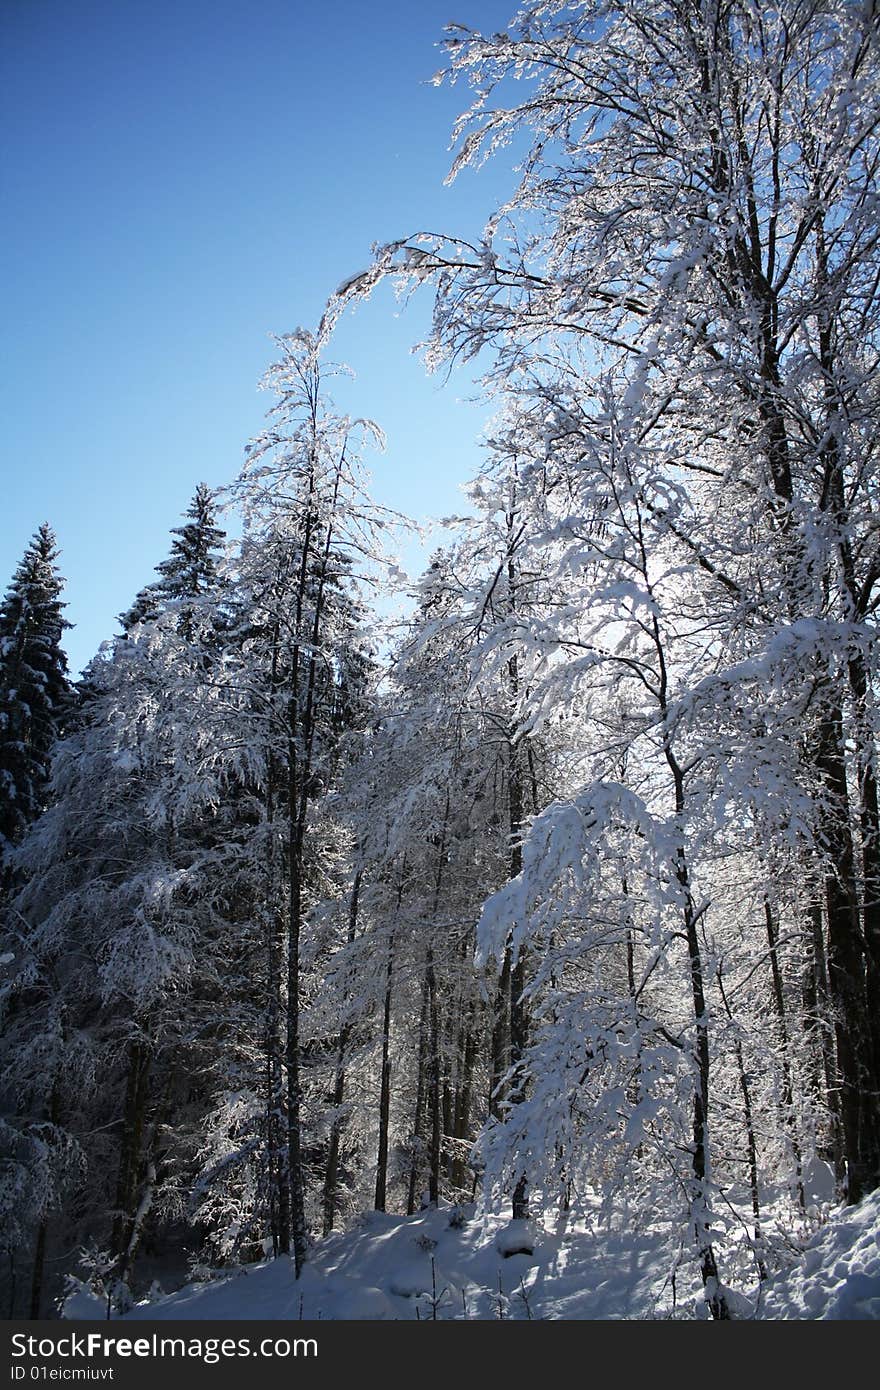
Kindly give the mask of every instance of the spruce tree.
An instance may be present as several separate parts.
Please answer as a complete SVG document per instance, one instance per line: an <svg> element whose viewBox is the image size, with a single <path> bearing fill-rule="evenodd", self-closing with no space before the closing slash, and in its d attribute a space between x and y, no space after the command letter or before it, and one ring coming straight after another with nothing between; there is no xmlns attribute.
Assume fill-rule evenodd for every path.
<svg viewBox="0 0 880 1390"><path fill-rule="evenodd" d="M185 515L187 519L185 525L171 529L172 539L169 557L155 567L160 578L139 591L130 609L118 617L126 635L137 624L152 620L171 604L177 603L181 609L181 630L188 640L192 637L191 607L193 601L215 589L218 583L217 553L225 540L225 532L216 526L214 495L206 483L199 483Z"/></svg>
<svg viewBox="0 0 880 1390"><path fill-rule="evenodd" d="M55 565L58 555L55 534L47 522L41 525L28 546L0 608L0 861L42 810L48 781L50 753L71 697L66 657L60 645L63 632L70 625L64 618L61 597L64 581Z"/></svg>
<svg viewBox="0 0 880 1390"><path fill-rule="evenodd" d="M216 552L222 545L226 534L214 524L215 505L212 492L205 483L199 483L191 503L185 515L189 519L186 524L172 530L173 539L169 557L155 568L162 577L157 586L166 597L171 599L183 596L198 596L215 587L217 580Z"/></svg>
<svg viewBox="0 0 880 1390"><path fill-rule="evenodd" d="M93 1241L103 1252L101 1269L119 1307L124 1304L150 1213L165 1201L165 1118L178 1103L174 1177L190 1156L190 1130L203 1094L186 1069L203 1065L212 1021L204 1016L217 996L221 967L226 989L235 976L224 949L230 882L220 877L215 808L203 805L190 754L199 754L197 715L209 665L205 654L215 635L213 594L206 589L219 532L202 545L187 534L188 554L200 549L199 563L151 586L149 607L122 637L105 646L86 671L76 714L56 744L42 805L15 852L20 881L11 902L15 961L0 997L6 1046L0 1068L0 1105L9 1107L9 1133L26 1158L35 1150L30 1134L51 1135L54 1166L41 1195L0 1193L0 1226L18 1206L16 1245L30 1261L31 1314L43 1308L57 1251ZM58 1196L77 1164L88 1175L69 1210Z"/></svg>

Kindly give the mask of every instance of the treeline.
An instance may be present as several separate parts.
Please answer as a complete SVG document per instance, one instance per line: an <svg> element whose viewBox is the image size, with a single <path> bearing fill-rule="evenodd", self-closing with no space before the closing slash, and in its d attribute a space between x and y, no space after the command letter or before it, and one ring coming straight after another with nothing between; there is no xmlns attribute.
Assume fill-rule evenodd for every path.
<svg viewBox="0 0 880 1390"><path fill-rule="evenodd" d="M291 1252L298 1274L312 1241L367 1207L401 1210L480 1197L511 1211L513 1244L529 1245L529 1218L601 1204L609 1220L669 1222L716 1318L732 1315L729 1288L775 1267L781 1210L792 1227L807 1216L817 1159L851 1202L880 1183L880 821L876 771L878 414L877 15L863 6L790 0L770 12L738 0L690 0L668 5L593 0L529 7L506 34L449 31L450 72L477 89L459 130L459 170L515 137L530 142L520 185L477 244L425 235L392 244L334 300L318 333L287 336L268 379L277 403L225 500L243 519L242 541L224 546L211 493L200 488L164 562L74 691L68 686L53 535L38 532L0 611L5 932L2 1207L10 1310L41 1312L84 1248L91 1280L119 1308L175 1250L211 1267ZM435 290L433 361L483 354L497 413L470 496L471 514L417 585L406 633L378 646L368 597L390 564L380 544L394 519L369 501L359 459L378 431L338 414L326 393L324 355L336 316L386 275Z"/></svg>

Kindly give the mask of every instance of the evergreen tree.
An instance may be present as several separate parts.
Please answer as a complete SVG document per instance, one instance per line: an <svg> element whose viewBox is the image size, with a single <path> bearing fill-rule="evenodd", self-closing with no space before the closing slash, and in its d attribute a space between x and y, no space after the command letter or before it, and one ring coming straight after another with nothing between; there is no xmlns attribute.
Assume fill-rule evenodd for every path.
<svg viewBox="0 0 880 1390"><path fill-rule="evenodd" d="M209 493L201 488L193 531L174 541L162 584L150 589L150 612L91 662L80 689L80 707L54 748L51 782L12 860L18 875L8 941L16 960L0 996L5 1028L0 1090L10 1130L35 1172L51 1171L42 1200L18 1200L22 1254L31 1242L31 1312L36 1317L45 1299L44 1268L58 1244L100 1243L103 1269L123 1296L151 1209L161 1213L169 1181L159 1163L164 1115L194 1088L184 1068L197 1056L191 1041L203 1025L204 1000L215 987L229 886L216 863L216 814L201 803L191 812L192 757L200 745L192 717L219 623L208 582L216 572L213 552L222 535L209 522ZM61 1185L82 1166L89 1175L72 1212L58 1212ZM189 1117L179 1110L176 1177L189 1144ZM50 1147L43 1163L37 1139Z"/></svg>
<svg viewBox="0 0 880 1390"><path fill-rule="evenodd" d="M60 645L63 632L69 625L63 617L61 597L64 582L55 564L58 554L55 535L48 523L40 525L18 566L0 610L0 859L16 843L43 808L49 776L50 753L70 699L66 657Z"/></svg>
<svg viewBox="0 0 880 1390"><path fill-rule="evenodd" d="M193 639L192 611L194 602L217 588L219 582L217 553L225 541L225 532L215 525L216 506L213 493L206 483L199 483L185 515L188 519L184 525L172 529L172 541L169 556L155 568L160 578L139 591L131 607L118 618L126 635L134 626L151 620L171 604L179 604L181 630L188 641Z"/></svg>
<svg viewBox="0 0 880 1390"><path fill-rule="evenodd" d="M172 529L173 540L169 557L155 568L162 577L157 587L168 598L195 597L214 588L217 582L217 564L215 552L221 547L226 534L214 524L215 508L213 494L205 483L199 483L185 517L189 518L186 524Z"/></svg>

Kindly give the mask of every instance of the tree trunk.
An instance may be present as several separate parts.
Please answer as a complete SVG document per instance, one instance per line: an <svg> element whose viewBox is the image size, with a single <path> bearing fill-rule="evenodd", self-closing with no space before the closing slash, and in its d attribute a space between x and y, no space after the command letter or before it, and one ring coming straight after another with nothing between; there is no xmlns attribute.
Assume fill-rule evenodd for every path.
<svg viewBox="0 0 880 1390"><path fill-rule="evenodd" d="M511 975L509 947L505 947L498 984L493 1006L493 1021L491 1041L491 1062L488 1104L489 1115L498 1120L502 1119L506 1095L505 1082L510 1064L510 1017Z"/></svg>
<svg viewBox="0 0 880 1390"><path fill-rule="evenodd" d="M684 923L687 944L696 1038L695 1052L698 1077L693 1099L693 1140L691 1214L699 1252L701 1273L708 1304L713 1317L717 1319L728 1319L729 1311L721 1289L709 1222L707 1186L710 1170L709 1125L710 1061L708 1022L703 981L703 970L695 905L691 896L687 866L683 850L679 850L676 859L676 874L685 898Z"/></svg>
<svg viewBox="0 0 880 1390"><path fill-rule="evenodd" d="M767 1268L763 1256L763 1240L761 1228L761 1214L756 1141L751 1094L741 1040L738 1033L734 1031L733 1039L741 1093L743 1098L743 1112L746 1131L751 1200L754 1220L754 1249L759 1278L763 1282L767 1277ZM735 1030L734 1018L724 986L720 962L717 969L717 981L723 1005L729 1021Z"/></svg>
<svg viewBox="0 0 880 1390"><path fill-rule="evenodd" d="M427 979L423 978L420 1015L417 1072L417 1083L412 1136L412 1150L408 1189L407 1214L412 1215L416 1210L416 1200L423 1134L423 1122L427 1084L428 992Z"/></svg>
<svg viewBox="0 0 880 1390"><path fill-rule="evenodd" d="M332 1102L334 1113L331 1123L322 1200L323 1222L323 1235L328 1235L333 1230L338 1199L338 1183L339 1155L342 1127L342 1120L339 1112L344 1100L346 1079L345 1064L351 1030L349 1023L344 1023L340 1033ZM348 945L352 945L356 936L359 899L363 871L360 866L354 875L349 913Z"/></svg>
<svg viewBox="0 0 880 1390"><path fill-rule="evenodd" d="M802 1151L795 1112L786 1006L777 946L777 934L769 901L765 897L764 910L773 988L773 995L778 1019L782 1076L783 1125L788 1136L795 1163L796 1187L800 1209L805 1213L806 1205L803 1181Z"/></svg>
<svg viewBox="0 0 880 1390"><path fill-rule="evenodd" d="M269 1180L269 1200L274 1254L289 1254L291 1241L290 1196L282 1057L282 1008L281 985L285 927L280 915L269 913L267 918L268 990L266 1057L266 1116Z"/></svg>
<svg viewBox="0 0 880 1390"><path fill-rule="evenodd" d="M121 1267L124 1263L130 1227L135 1216L138 1175L141 1167L143 1138L152 1056L151 1051L145 1043L136 1040L131 1042L129 1049L129 1062L125 1109L123 1119L122 1147L118 1177L112 1239L114 1255Z"/></svg>
<svg viewBox="0 0 880 1390"><path fill-rule="evenodd" d="M426 977L428 1005L428 1096L430 1120L429 1159L429 1201L434 1205L439 1204L442 1138L440 1028L436 978L433 951L429 945L427 954Z"/></svg>
<svg viewBox="0 0 880 1390"><path fill-rule="evenodd" d="M880 1182L880 824L870 676L863 651L853 643L847 666L855 749L854 768L859 797L860 882L858 886L845 772L846 746L843 737L842 692L829 714L825 748L833 812L840 816L838 833L846 838L843 861L832 860L847 878L842 891L852 899L852 913L832 895L836 919L833 934L829 914L829 972L835 1001L837 1034L851 1033L838 1057L844 1094L841 1110L848 1170L848 1196L851 1203ZM838 327L834 320L837 297L824 218L815 219L816 310L819 356L824 378L826 418L819 457L823 476L820 507L832 516L836 527L831 559L835 562L847 601L846 619L854 623L864 623L873 584L858 582L841 441L846 431L842 402L847 388L841 384ZM850 1013L857 1003L858 956L863 952L864 1015ZM854 940L846 942L843 938L846 922L850 922ZM838 758L845 771L842 779L833 763ZM861 890L861 933L858 912L859 886ZM859 1106L850 1091L859 1086Z"/></svg>
<svg viewBox="0 0 880 1390"><path fill-rule="evenodd" d="M692 1103L692 1180L690 1186L690 1216L696 1240L706 1300L713 1318L723 1320L729 1319L729 1309L721 1287L711 1235L708 1186L711 1164L709 1133L710 1066L709 1023L704 990L704 974L698 927L699 917L692 894L689 869L684 844L680 841L671 866L680 889L683 933L687 946L688 968L695 1032L694 1058L697 1074ZM686 805L684 772L673 747L668 698L668 675L664 643L656 612L651 619L658 674L658 704L661 717L663 754L672 778L674 811L677 825L682 825ZM647 558L642 550L642 570L647 590L651 594Z"/></svg>
<svg viewBox="0 0 880 1390"><path fill-rule="evenodd" d="M529 1036L529 1016L525 993L527 981L527 955L524 943L520 943L510 968L510 1057L511 1079L508 1101L511 1108L522 1102L526 1095L525 1062ZM514 880L522 871L522 837L524 806L522 747L513 721L507 734L507 759L509 856L509 877ZM515 468L512 476L506 521L508 543L507 564L509 612L514 616L518 610L518 577L514 551L514 537L517 514L517 477ZM529 1214L528 1181L524 1171L517 1178L511 1198L513 1221L527 1220ZM513 720L517 719L520 690L518 660L515 652L508 661L508 680Z"/></svg>
<svg viewBox="0 0 880 1390"><path fill-rule="evenodd" d="M476 1006L473 999L469 1006L460 1037L458 1050L460 1060L454 1110L452 1132L457 1144L451 1175L452 1186L457 1192L465 1189L467 1164L462 1147L469 1137L470 1129L470 1116L473 1088L473 1075L477 1051Z"/></svg>
<svg viewBox="0 0 880 1390"><path fill-rule="evenodd" d="M314 510L315 467L313 459L303 532L301 560L295 609L295 640L292 653L287 720L288 736L288 860L289 888L286 1063L287 1067L288 1148L291 1230L297 1279L307 1259L308 1243L305 1215L305 1180L302 1157L302 1098L300 1017L302 906L305 839L312 785L314 745L316 729L315 706L316 674L324 608L325 587L333 532L332 524L341 476L338 469L321 554L316 558L312 546L319 519ZM311 562L318 558L317 582L310 631L304 634L304 613ZM300 673L304 636L309 646L303 690ZM314 432L317 399L312 399Z"/></svg>
<svg viewBox="0 0 880 1390"><path fill-rule="evenodd" d="M291 827L287 981L287 1024L286 1047L288 1132L287 1140L290 1199L291 1229L296 1274L299 1278L307 1257L307 1235L305 1217L304 1176L302 1162L302 1110L300 1024L300 947L302 914L301 841L297 826Z"/></svg>
<svg viewBox="0 0 880 1390"><path fill-rule="evenodd" d="M824 779L828 806L821 823L823 846L829 863L824 875L828 925L828 979L833 1009L839 1085L842 1139L847 1171L847 1200L855 1203L869 1189L872 1176L870 1121L864 1111L870 1106L868 1061L873 1043L866 1025L867 1009L864 981L864 967L855 884L855 858L850 822L850 808L843 748L843 723L840 711L833 708L824 711L815 761Z"/></svg>
<svg viewBox="0 0 880 1390"><path fill-rule="evenodd" d="M807 876L807 914L804 936L805 951L804 1026L810 1058L809 1074L817 1106L825 1120L825 1139L817 1143L817 1152L825 1159L832 1162L838 1184L842 1186L845 1179L845 1165L843 1151L833 1025L830 1006L822 906L824 888L808 871Z"/></svg>
<svg viewBox="0 0 880 1390"><path fill-rule="evenodd" d="M374 1205L376 1210L385 1212L386 1208L391 1090L390 1035L393 986L394 935L392 933L388 948L383 1005L382 1039L377 1166ZM400 896L398 896L398 909L400 904Z"/></svg>
<svg viewBox="0 0 880 1390"><path fill-rule="evenodd" d="M429 942L427 949L425 979L427 992L428 1064L427 1074L430 1123L429 1154L429 1201L436 1206L439 1202L442 1153L442 1072L440 1004L438 993L433 947ZM447 784L444 812L438 847L437 864L431 914L431 926L436 922L444 878L451 797Z"/></svg>

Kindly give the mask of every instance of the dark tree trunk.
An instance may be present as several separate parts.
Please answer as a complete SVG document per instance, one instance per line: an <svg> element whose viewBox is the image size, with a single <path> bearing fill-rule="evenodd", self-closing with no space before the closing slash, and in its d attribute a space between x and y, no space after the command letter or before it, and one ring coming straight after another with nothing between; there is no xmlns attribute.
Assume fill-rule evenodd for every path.
<svg viewBox="0 0 880 1390"><path fill-rule="evenodd" d="M855 1203L869 1189L872 1178L871 1109L868 1060L872 1054L872 1041L867 1026L867 1006L857 898L855 890L855 858L850 822L850 808L843 748L842 716L834 708L824 711L815 763L823 775L828 805L822 819L823 843L829 865L824 876L828 926L828 973L834 1020L837 1058L842 1138L847 1171L847 1199Z"/></svg>
<svg viewBox="0 0 880 1390"><path fill-rule="evenodd" d="M268 768L265 812L270 850L266 878L266 961L267 975L265 1084L266 1088L266 1133L269 1189L269 1215L274 1254L289 1254L291 1246L290 1190L283 1068L284 1045L282 976L286 941L286 923L278 907L283 889L276 845L277 794L275 761L269 749L266 760ZM280 693L280 623L277 615L272 628L270 680L273 701Z"/></svg>
<svg viewBox="0 0 880 1390"><path fill-rule="evenodd" d="M860 657L850 662L850 676L856 710L859 743L857 770L860 799L860 826L867 1017L872 1039L872 1073L869 1080L869 1094L875 1098L869 1115L870 1147L864 1158L870 1188L880 1185L880 812L877 781L874 763L875 752L869 721L869 689L864 660Z"/></svg>
<svg viewBox="0 0 880 1390"><path fill-rule="evenodd" d="M340 1031L336 1068L332 1095L333 1117L331 1122L322 1198L323 1234L328 1235L333 1229L338 1201L339 1157L342 1129L342 1119L339 1113L344 1100L346 1080L345 1065L351 1031L350 1024L344 1023ZM348 945L352 945L356 936L360 890L363 872L360 866L354 875L349 912Z"/></svg>
<svg viewBox="0 0 880 1390"><path fill-rule="evenodd" d="M845 1164L843 1150L832 1013L830 1004L823 918L824 887L808 871L807 878L807 913L804 931L805 961L804 1004L804 1025L810 1062L809 1073L817 1108L826 1120L824 1139L817 1144L820 1156L833 1163L837 1183L842 1186L845 1179Z"/></svg>
<svg viewBox="0 0 880 1390"><path fill-rule="evenodd" d="M302 1106L300 1028L300 993L301 983L300 950L302 906L301 861L301 842L296 827L292 827L290 855L290 915L288 925L287 1016L286 1062L287 1074L287 1141L290 1194L291 1232L297 1278L307 1260L307 1235L305 1219L305 1187L302 1160Z"/></svg>
<svg viewBox="0 0 880 1390"><path fill-rule="evenodd" d="M638 1036L639 1010L635 968L635 944L632 915L627 906L627 919L625 944L628 994L632 1013L631 1024L635 1036ZM633 1106L641 1104L643 1087L642 1076L641 1047L640 1046L628 1090L628 1094ZM628 902L629 896L628 878L623 873L621 885L624 901ZM643 1146L640 1142L636 1149L636 1156L641 1159L643 1152Z"/></svg>
<svg viewBox="0 0 880 1390"><path fill-rule="evenodd" d="M341 1123L338 1114L334 1113L330 1128L322 1200L322 1232L325 1237L332 1232L335 1220L338 1201L339 1171L339 1158L341 1135ZM331 1094L331 1102L335 1112L342 1106L345 1092L344 1039L340 1038L340 1042L333 1090Z"/></svg>
<svg viewBox="0 0 880 1390"><path fill-rule="evenodd" d="M152 1050L142 1041L133 1041L129 1048L129 1062L119 1171L117 1180L116 1203L112 1234L113 1252L118 1264L119 1277L125 1279L126 1254L131 1226L135 1217L138 1179L143 1159L143 1138L152 1062Z"/></svg>
<svg viewBox="0 0 880 1390"><path fill-rule="evenodd" d="M729 1021L734 1029L733 1039L741 1093L743 1100L743 1114L746 1131L750 1190L754 1222L754 1245L756 1264L761 1282L767 1278L767 1268L763 1256L763 1240L761 1228L761 1214L756 1141L751 1093L741 1040L735 1029L735 1022L723 981L720 963L717 970L717 981L723 1005Z"/></svg>
<svg viewBox="0 0 880 1390"><path fill-rule="evenodd" d="M433 948L430 943L427 949L425 978L427 994L428 1052L427 1082L430 1123L429 1148L429 1202L439 1204L442 1155L442 1092L441 1019ZM437 920L445 870L451 797L447 786L443 819L438 848L436 873L432 905L431 925Z"/></svg>
<svg viewBox="0 0 880 1390"><path fill-rule="evenodd" d="M709 1117L710 1073L709 1020L705 998L703 966L699 935L699 916L693 899L688 864L683 843L679 843L671 866L680 889L684 936L686 943L695 1035L694 1058L697 1076L693 1094L691 1187L690 1208L706 1299L713 1319L728 1320L729 1310L720 1282L710 1227L708 1182L710 1171ZM672 743L668 697L668 675L664 644L658 619L655 613L651 620L658 670L658 701L663 731L663 753L672 778L675 816L679 825L686 811L685 776ZM642 559L644 579L650 593L647 558L643 550Z"/></svg>
<svg viewBox="0 0 880 1390"><path fill-rule="evenodd" d="M778 937L769 901L765 897L764 906L765 922L771 968L774 1002L778 1020L782 1077L783 1124L788 1137L795 1162L796 1190L801 1211L805 1213L806 1205L803 1181L802 1150L795 1111L787 1014L778 950Z"/></svg>
<svg viewBox="0 0 880 1390"><path fill-rule="evenodd" d="M440 1032L439 1007L433 951L429 945L427 957L426 974L428 1005L428 1095L430 1120L428 1186L429 1200L434 1205L439 1204L442 1136Z"/></svg>
<svg viewBox="0 0 880 1390"><path fill-rule="evenodd" d="M697 1084L694 1091L693 1106L693 1156L692 1163L693 1183L692 1210L699 1252L701 1273L709 1307L714 1319L728 1319L729 1313L720 1285L716 1260L707 1218L708 1201L707 1182L710 1170L709 1131L710 1049L702 962L695 905L691 896L688 871L683 851L679 850L676 861L676 874L685 898L685 925L696 1037Z"/></svg>
<svg viewBox="0 0 880 1390"><path fill-rule="evenodd" d="M268 1007L266 1051L267 1125L270 1218L272 1227L273 1249L276 1254L289 1254L291 1245L290 1194L282 1056L283 1052L281 984L285 926L281 917L270 914L267 924L268 945Z"/></svg>
<svg viewBox="0 0 880 1390"><path fill-rule="evenodd" d="M289 888L286 1063L287 1067L288 1152L291 1230L297 1279L307 1259L308 1241L305 1214L305 1176L303 1168L301 1045L300 1035L301 941L303 920L304 852L310 800L313 792L313 765L316 731L316 678L324 612L325 591L333 533L332 519L337 501L340 477L338 470L320 555L316 555L313 544L319 521L314 509L315 467L313 463L303 532L302 553L297 592L287 720L288 734L288 860ZM304 632L304 614L311 564L317 558L318 568L311 628ZM303 641L308 642L304 680L300 670L304 655Z"/></svg>
<svg viewBox="0 0 880 1390"><path fill-rule="evenodd" d="M457 1144L451 1175L452 1187L459 1192L465 1189L466 1182L467 1164L462 1147L470 1136L470 1117L473 1089L473 1076L477 1052L476 1005L471 1000L459 1040L459 1068L454 1110L452 1132Z"/></svg>
<svg viewBox="0 0 880 1390"><path fill-rule="evenodd" d="M509 947L505 947L499 979L493 1007L493 1021L491 1041L491 1065L488 1104L489 1114L499 1121L503 1114L506 1095L505 1081L510 1065L510 1014L511 976Z"/></svg>
<svg viewBox="0 0 880 1390"><path fill-rule="evenodd" d="M839 1067L841 1129L847 1169L847 1198L854 1203L880 1180L880 903L880 829L868 676L863 656L856 648L848 661L848 683L855 729L855 773L858 786L861 854L857 865L847 773L842 690L830 695L820 725L816 763L825 783L827 802L822 821L822 835L830 866L825 876L828 919L828 967ZM815 269L819 356L825 383L826 424L818 457L822 465L822 488L819 505L835 522L835 543L829 559L839 567L833 582L841 581L848 600L848 620L863 622L869 594L857 580L840 439L844 428L834 312L835 297L826 228L821 218L815 219ZM862 917L859 912L859 876L862 880Z"/></svg>
<svg viewBox="0 0 880 1390"><path fill-rule="evenodd" d="M389 941L386 967L383 1006L382 1040L376 1184L374 1202L375 1210L386 1211L391 1090L390 1039L393 983L394 934ZM398 896L398 909L400 904L400 896Z"/></svg>
<svg viewBox="0 0 880 1390"><path fill-rule="evenodd" d="M412 1136L412 1151L408 1189L407 1214L411 1215L415 1212L421 1162L425 1101L427 1086L428 1030L428 989L426 977L423 977L417 1067L417 1083Z"/></svg>
<svg viewBox="0 0 880 1390"><path fill-rule="evenodd" d="M525 992L527 981L527 955L524 943L520 943L510 967L510 1056L511 1081L507 1102L513 1107L522 1102L526 1094L525 1063L529 1037L529 1015ZM523 827L524 799L523 752L515 727L510 725L507 742L508 822L509 840L509 877L516 878L522 870L522 854L521 839ZM513 540L517 513L516 478L514 474L507 518L508 550L507 568L510 612L516 614L518 607L518 579ZM528 1181L525 1172L520 1172L511 1197L513 1221L526 1220L529 1215ZM514 717L516 717L520 691L518 660L514 652L508 663L508 681Z"/></svg>

